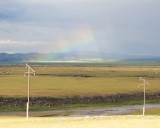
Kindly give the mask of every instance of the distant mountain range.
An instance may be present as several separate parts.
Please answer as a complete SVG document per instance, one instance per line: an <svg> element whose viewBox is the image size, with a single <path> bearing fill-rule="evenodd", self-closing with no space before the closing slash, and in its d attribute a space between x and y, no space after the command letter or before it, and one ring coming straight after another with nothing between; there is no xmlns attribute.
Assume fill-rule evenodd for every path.
<svg viewBox="0 0 160 128"><path fill-rule="evenodd" d="M4 53L0 53L0 62L19 62L36 61L73 61L90 60L109 60L120 60L137 61L160 61L160 56L142 55L125 55L121 54L103 53L97 53L99 54L92 52L79 53L69 54L64 52L62 53L44 53L46 54L40 53L18 53L12 54Z"/></svg>

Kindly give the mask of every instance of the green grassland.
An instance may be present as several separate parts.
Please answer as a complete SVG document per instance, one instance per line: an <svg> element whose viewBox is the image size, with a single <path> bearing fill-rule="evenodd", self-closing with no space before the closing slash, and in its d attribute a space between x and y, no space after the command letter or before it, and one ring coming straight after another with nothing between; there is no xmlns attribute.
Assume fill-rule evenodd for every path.
<svg viewBox="0 0 160 128"><path fill-rule="evenodd" d="M33 111L38 111L53 110L71 109L76 109L89 108L93 108L108 107L114 107L128 105L132 105L143 104L144 101L129 101L131 102L119 103L115 103L99 104L69 104L63 105L56 107L57 106L53 107L30 107L30 110ZM0 111L6 112L19 111L17 112L22 111L26 111L26 107L11 107L9 108L0 108ZM159 103L159 100L146 100L146 103L150 104ZM137 115L138 115L142 113L141 110L136 113L134 114ZM160 115L160 113L159 113L155 115ZM153 115L155 114L151 114L149 115Z"/></svg>
<svg viewBox="0 0 160 128"><path fill-rule="evenodd" d="M103 128L142 128L140 127L149 128L159 128L160 126L160 117L158 116L144 116L146 117L138 116L117 116L101 117L103 116L97 117L43 117L39 118L35 117L29 118L28 122L25 117L2 117L1 115L0 120L0 127L3 128L31 128L29 127L38 128L81 128L98 128L96 127Z"/></svg>
<svg viewBox="0 0 160 128"><path fill-rule="evenodd" d="M30 80L30 93L32 97L45 96L53 97L74 96L88 96L99 95L103 96L108 94L131 93L139 92L143 92L143 87L138 88L137 85L142 82L138 80L140 76L144 77L151 85L145 89L148 92L155 92L159 91L160 75L155 75L155 72L160 72L160 66L121 66L89 65L82 66L80 65L64 65L66 64L61 65L33 64L32 67L36 72L36 76L31 75ZM0 96L5 97L27 97L27 77L24 77L24 72L26 72L25 65L20 64L19 66L15 64L10 67L9 65L5 66L4 64L0 66ZM7 76L6 72L11 70L11 74Z"/></svg>
<svg viewBox="0 0 160 128"><path fill-rule="evenodd" d="M149 108L151 109L146 109L145 114L146 115L156 115L160 116L160 108ZM142 110L137 110L139 111L133 114L138 115L139 115L143 113Z"/></svg>

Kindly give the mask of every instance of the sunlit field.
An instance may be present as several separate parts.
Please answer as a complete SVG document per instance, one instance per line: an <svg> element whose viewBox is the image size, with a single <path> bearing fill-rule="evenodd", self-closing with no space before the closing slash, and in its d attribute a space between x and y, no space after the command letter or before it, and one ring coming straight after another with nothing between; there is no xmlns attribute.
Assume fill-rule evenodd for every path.
<svg viewBox="0 0 160 128"><path fill-rule="evenodd" d="M160 108L149 108L151 109L146 109L145 115L159 115L160 117ZM133 113L137 115L138 115L142 114L142 110L137 111L139 112Z"/></svg>
<svg viewBox="0 0 160 128"><path fill-rule="evenodd" d="M28 122L25 117L0 117L0 127L3 128L142 128L140 127L147 128L159 128L160 126L160 117L158 116L148 116L142 117L144 116L131 116L127 115L129 116L117 116L101 117L103 116L97 117L57 117L33 118L29 118Z"/></svg>
<svg viewBox="0 0 160 128"><path fill-rule="evenodd" d="M71 66L73 65L67 66L55 66L49 65L51 66L41 65L31 65L36 72L36 76L30 76L31 90L31 97L40 96L48 96L55 97L68 96L72 96L76 95L83 96L102 95L122 93L128 93L143 92L143 87L139 88L136 86L142 82L138 81L140 76L144 77L150 84L150 86L146 88L147 92L155 92L159 91L159 85L160 81L159 74L156 75L155 72L160 72L160 67L156 66L152 67L152 66L124 66L115 67L99 66ZM24 72L26 72L25 65L19 65L22 67L0 67L0 96L9 97L22 97L27 96L27 77L24 77ZM11 69L11 74L7 75L5 72Z"/></svg>
<svg viewBox="0 0 160 128"><path fill-rule="evenodd" d="M141 82L138 77L144 77L150 84L150 86L146 87L146 93L159 91L160 75L155 73L160 71L160 66L151 67L153 66L121 66L117 67L97 66L57 66L35 65L31 65L36 72L36 76L31 75L30 80L30 93L32 97L39 96L59 97L68 96L88 96L113 94L143 92L143 87L138 88L138 86ZM142 110L138 111L132 115L122 116L108 116L86 117L30 117L28 122L25 117L9 116L0 116L0 128L30 128L28 127L37 128L99 128L142 128L160 128L160 117L159 108L146 109L146 116L144 117L139 115L142 115ZM8 67L0 67L0 96L5 97L27 97L27 77L24 77L24 72L26 72L25 65L11 67L11 75L6 73L10 68ZM151 116L156 115L158 116Z"/></svg>

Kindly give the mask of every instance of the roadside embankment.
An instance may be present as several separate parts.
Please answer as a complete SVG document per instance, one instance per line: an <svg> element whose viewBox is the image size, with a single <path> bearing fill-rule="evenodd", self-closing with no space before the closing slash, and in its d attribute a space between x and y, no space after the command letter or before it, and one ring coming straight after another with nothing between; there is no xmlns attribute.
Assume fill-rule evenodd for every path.
<svg viewBox="0 0 160 128"><path fill-rule="evenodd" d="M118 94L114 95L98 96L82 97L78 96L70 97L62 97L58 98L52 97L31 97L30 100L30 106L33 107L52 107L64 105L69 104L91 104L114 103L123 103L133 101L139 101L143 100L143 93L135 93L131 94ZM18 108L27 106L26 105L27 99L26 97L22 98L18 97L0 97L0 108L8 108L12 107ZM160 100L160 92L155 92L157 93L147 93L146 96L146 100Z"/></svg>

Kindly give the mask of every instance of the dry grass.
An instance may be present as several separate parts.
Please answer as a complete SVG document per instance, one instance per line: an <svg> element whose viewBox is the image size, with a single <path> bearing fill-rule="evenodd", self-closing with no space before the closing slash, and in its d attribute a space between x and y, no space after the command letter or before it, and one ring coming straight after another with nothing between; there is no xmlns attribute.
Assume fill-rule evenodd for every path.
<svg viewBox="0 0 160 128"><path fill-rule="evenodd" d="M99 128L139 128L143 127L144 128L159 128L160 126L160 117L158 116L144 116L146 117L138 116L113 116L105 117L99 116L101 117L70 117L72 118L66 117L54 117L50 118L46 117L40 118L29 118L28 122L27 120L26 122L26 118L18 117L0 117L0 127L3 128Z"/></svg>
<svg viewBox="0 0 160 128"><path fill-rule="evenodd" d="M155 71L159 71L160 67L126 67L71 67L39 67L35 66L34 69L36 70L37 76L31 76L31 96L53 96L57 97L64 96L71 96L78 95L82 96L99 95L113 94L122 93L130 93L143 91L143 88L137 88L137 86L140 82L137 76L147 76L146 78L151 85L150 87L147 87L147 92L154 92L159 90L159 86L160 80L159 78L153 78ZM25 68L21 67L12 67L12 75L0 75L0 96L7 96L11 97L16 96L27 96L27 77L23 76ZM72 77L72 75L83 75L81 74L85 75L92 76L94 77ZM0 71L6 71L8 68L0 68ZM65 75L65 77L57 76L55 75Z"/></svg>
<svg viewBox="0 0 160 128"><path fill-rule="evenodd" d="M160 117L160 108L149 108L151 109L146 109L145 115L159 115ZM137 112L133 114L138 115L143 113L142 110L137 111L139 112Z"/></svg>

